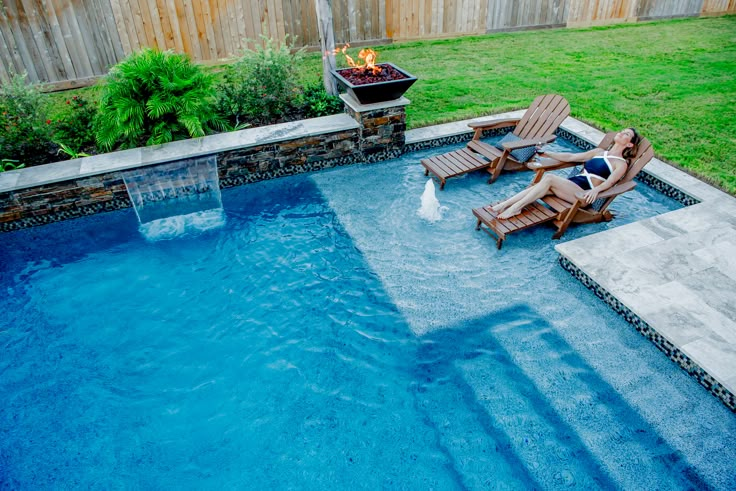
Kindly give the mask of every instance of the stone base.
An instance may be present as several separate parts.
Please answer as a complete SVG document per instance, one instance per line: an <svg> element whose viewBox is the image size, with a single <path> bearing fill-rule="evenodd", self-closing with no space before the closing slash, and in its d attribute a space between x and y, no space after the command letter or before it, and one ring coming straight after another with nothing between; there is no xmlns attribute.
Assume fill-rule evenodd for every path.
<svg viewBox="0 0 736 491"><path fill-rule="evenodd" d="M411 102L404 97L396 100L372 104L362 104L348 94L341 94L341 98L345 105L345 111L359 124L360 151L369 162L371 159L371 155L377 153L387 153L391 155L402 152L405 144L406 121L405 106Z"/></svg>

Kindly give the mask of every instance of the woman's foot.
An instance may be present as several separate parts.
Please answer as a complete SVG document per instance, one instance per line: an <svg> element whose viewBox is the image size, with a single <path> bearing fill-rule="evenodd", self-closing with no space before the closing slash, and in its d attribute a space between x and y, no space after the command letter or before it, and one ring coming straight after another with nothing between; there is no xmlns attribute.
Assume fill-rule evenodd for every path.
<svg viewBox="0 0 736 491"><path fill-rule="evenodd" d="M506 208L506 206L504 206L504 202L499 202L492 205L488 206L488 210L495 213L499 213L503 212Z"/></svg>
<svg viewBox="0 0 736 491"><path fill-rule="evenodd" d="M507 210L499 214L498 214L497 218L500 219L507 219L517 215L522 211L519 209L516 210L512 208L511 208Z"/></svg>

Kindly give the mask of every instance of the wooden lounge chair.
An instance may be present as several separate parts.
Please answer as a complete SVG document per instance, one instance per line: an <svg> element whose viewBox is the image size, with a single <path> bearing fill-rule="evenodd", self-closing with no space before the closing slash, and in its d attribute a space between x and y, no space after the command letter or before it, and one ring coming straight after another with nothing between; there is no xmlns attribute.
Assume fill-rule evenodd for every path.
<svg viewBox="0 0 736 491"><path fill-rule="evenodd" d="M465 148L426 159L420 161L425 168L425 175L433 174L439 179L441 191L444 187L447 179L487 167L490 174L489 184L497 179L502 170L526 170L525 161L517 160L519 149L527 149L536 145L553 141L557 137L553 134L570 112L570 104L560 95L544 95L536 98L521 119L507 119L488 122L472 122L468 125L475 130L474 136ZM517 140L503 143L504 150L500 150L494 146L480 140L484 130L516 126L511 133Z"/></svg>
<svg viewBox="0 0 736 491"><path fill-rule="evenodd" d="M598 195L598 199L589 206L582 199L583 193L577 194L577 200L571 203L553 195L549 195L526 207L519 214L504 220L499 220L496 213L490 210L490 206L473 209L473 213L477 219L476 230L483 229L496 240L497 248L501 249L503 242L509 234L548 222L553 222L557 229L552 239L559 239L565 232L571 223L593 223L612 220L613 215L608 209L609 205L617 196L633 189L637 184L632 180L653 157L654 152L648 139L642 138L639 144L636 155L628 161L628 171L615 185ZM530 162L529 167L537 171L533 184L537 183L544 171L579 165L581 163L563 163L552 161L547 164L536 165ZM608 133L598 146L602 148L608 148L616 133Z"/></svg>

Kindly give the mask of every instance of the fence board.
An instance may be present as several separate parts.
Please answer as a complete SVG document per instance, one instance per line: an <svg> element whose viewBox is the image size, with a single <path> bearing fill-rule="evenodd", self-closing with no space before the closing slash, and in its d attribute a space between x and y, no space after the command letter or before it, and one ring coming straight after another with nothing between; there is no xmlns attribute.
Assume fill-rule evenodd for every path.
<svg viewBox="0 0 736 491"><path fill-rule="evenodd" d="M107 37L107 42L110 43L112 55L108 61L113 64L126 56L126 52L123 46L121 35L117 28L117 24L114 18L110 13L112 12L112 0L99 0L99 14L105 25Z"/></svg>
<svg viewBox="0 0 736 491"><path fill-rule="evenodd" d="M210 21L215 38L215 44L218 57L222 58L228 55L227 51L225 48L224 34L220 24L219 5L218 0L209 0L209 8Z"/></svg>
<svg viewBox="0 0 736 491"><path fill-rule="evenodd" d="M140 0L121 0L121 4L127 4L127 12L130 12L130 18L132 21L132 26L136 35L137 41L137 45L136 49L140 49L147 46L150 46L150 40L146 39L146 33L143 22L143 19L139 2ZM126 12L125 6L122 12Z"/></svg>
<svg viewBox="0 0 736 491"><path fill-rule="evenodd" d="M199 7L199 0L183 0L182 5L182 14L186 22L188 34L187 37L190 43L190 47L186 52L190 55L193 60L200 61L204 61L206 58L203 51L203 42L202 35L197 25L197 20L199 16L195 10L195 3Z"/></svg>
<svg viewBox="0 0 736 491"><path fill-rule="evenodd" d="M200 17L198 23L204 45L203 50L205 60L214 60L218 59L217 48L215 42L215 36L211 21L209 1L207 0L201 0L197 3Z"/></svg>
<svg viewBox="0 0 736 491"><path fill-rule="evenodd" d="M188 11L191 12L191 19L189 19L189 29L192 34L193 44L197 46L194 52L198 55L192 59L199 61L206 61L212 59L210 51L209 41L207 35L207 27L205 23L204 9L207 8L201 0L189 0Z"/></svg>
<svg viewBox="0 0 736 491"><path fill-rule="evenodd" d="M10 81L10 80L14 74L21 73L22 62L18 56L10 52L11 50L5 40L5 33L9 31L6 26L4 17L0 15L0 58L12 61L9 63L1 63L2 69L0 72L0 78L5 82Z"/></svg>
<svg viewBox="0 0 736 491"><path fill-rule="evenodd" d="M567 17L567 25L572 26L602 24L625 21L637 17L640 5L640 0L599 0L595 5L586 0L570 0L570 6L569 13ZM663 0L655 0L661 3Z"/></svg>
<svg viewBox="0 0 736 491"><path fill-rule="evenodd" d="M28 42L33 44L33 46L40 56L40 60L44 67L46 74L46 80L54 81L65 80L67 77L62 61L55 43L51 37L51 30L47 20L41 9L40 2L32 0L21 0L20 4L25 11L28 23L29 31L31 36Z"/></svg>
<svg viewBox="0 0 736 491"><path fill-rule="evenodd" d="M297 46L319 46L314 0L4 0L5 9L0 14L0 79L7 80L13 72L27 72L30 80L36 82L58 82L68 87L106 73L107 68L142 47L154 47L188 53L195 61L210 62L233 55L246 45L245 39L257 40L261 34L281 39L288 33ZM637 18L658 18L736 13L736 0L381 0L332 0L336 44L371 44L377 41L439 37L541 26L572 26L631 21Z"/></svg>
<svg viewBox="0 0 736 491"><path fill-rule="evenodd" d="M736 0L704 0L702 8L700 13L707 14L718 14L728 12L733 12L736 8Z"/></svg>
<svg viewBox="0 0 736 491"><path fill-rule="evenodd" d="M41 72L44 67L36 65L36 56L33 55L26 45L24 34L27 27L22 25L19 12L15 3L8 2L4 10L7 16L11 29L9 30L7 40L10 48L18 53L22 61L21 65L27 71L29 79L34 82L46 80L45 73ZM19 73L23 73L22 69Z"/></svg>
<svg viewBox="0 0 736 491"><path fill-rule="evenodd" d="M237 20L237 11L236 0L226 0L220 2L221 9L224 2L226 12L222 20L227 26L229 36L226 42L228 55L231 55L237 52L240 44L240 39L239 28Z"/></svg>
<svg viewBox="0 0 736 491"><path fill-rule="evenodd" d="M123 17L123 12L120 8L120 0L110 0L110 10L112 13L112 21L115 25L117 31L120 38L120 44L121 52L118 56L118 60L124 57L126 53L130 53L133 51L127 26L125 24L125 17ZM53 9L49 9L49 14L53 13Z"/></svg>
<svg viewBox="0 0 736 491"><path fill-rule="evenodd" d="M98 26L98 29L92 29L92 36L95 43L94 48L98 51L102 65L105 72L119 60L122 58L122 49L119 36L117 32L116 25L111 20L109 15L111 8L108 0L90 0L91 6L88 10L88 14L92 24Z"/></svg>
<svg viewBox="0 0 736 491"><path fill-rule="evenodd" d="M263 24L261 4L255 0L243 0L246 1L245 8L246 15L250 18L250 22L246 26L246 40L243 41L242 48L255 48L256 44L260 43L261 36L264 35L263 31L264 27ZM237 54L240 48L237 48L232 53L233 55Z"/></svg>
<svg viewBox="0 0 736 491"><path fill-rule="evenodd" d="M157 0L148 0L145 5L140 5L142 18L146 32L146 37L153 36L156 46L163 50L171 47L170 43L172 35L168 37L163 25L166 16L161 15L159 3ZM169 24L169 32L171 30Z"/></svg>
<svg viewBox="0 0 736 491"><path fill-rule="evenodd" d="M703 0L670 0L666 2L655 0L641 0L639 13L639 17L649 18L670 17L693 15L700 15Z"/></svg>
<svg viewBox="0 0 736 491"><path fill-rule="evenodd" d="M69 40L66 44L69 55L74 66L75 75L77 79L88 77L92 75L93 71L82 40L79 34L79 26L74 18L75 14L67 0L51 0L51 5L55 8L57 15L57 22L64 38Z"/></svg>
<svg viewBox="0 0 736 491"><path fill-rule="evenodd" d="M121 45L123 52L122 56L123 56L134 51L133 46L138 46L137 37L134 32L131 33L126 22L127 14L124 18L120 4L120 0L110 0L112 15L121 41Z"/></svg>
<svg viewBox="0 0 736 491"><path fill-rule="evenodd" d="M153 18L157 16L156 8L156 4L147 0L138 0L138 4L140 16L144 31L143 35L146 43L145 46L158 45L159 41L156 35Z"/></svg>
<svg viewBox="0 0 736 491"><path fill-rule="evenodd" d="M88 0L82 0L76 4L73 0L70 5L70 12L73 16L80 30L83 49L90 62L91 70L87 76L92 76L106 72L107 66L103 59L100 55L96 41L95 42L93 31L98 32L94 23L90 20L89 15L90 6Z"/></svg>

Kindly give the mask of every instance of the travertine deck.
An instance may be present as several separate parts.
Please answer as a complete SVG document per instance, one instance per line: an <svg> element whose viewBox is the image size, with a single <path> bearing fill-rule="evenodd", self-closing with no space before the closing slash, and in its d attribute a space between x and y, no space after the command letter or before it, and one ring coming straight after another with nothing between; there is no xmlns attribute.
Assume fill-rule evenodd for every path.
<svg viewBox="0 0 736 491"><path fill-rule="evenodd" d="M736 394L736 199L656 159L647 168L648 172L701 201L701 203L651 218L557 245L555 249L580 269L696 363L732 394Z"/></svg>
<svg viewBox="0 0 736 491"><path fill-rule="evenodd" d="M556 250L683 353L732 394L736 394L736 198L720 191L656 159L646 167L648 173L697 199L700 203L658 216L556 245ZM407 132L407 143L462 133L468 124L464 121ZM569 117L562 127L596 144L603 137L603 133ZM494 117L514 117L522 112L514 112Z"/></svg>

